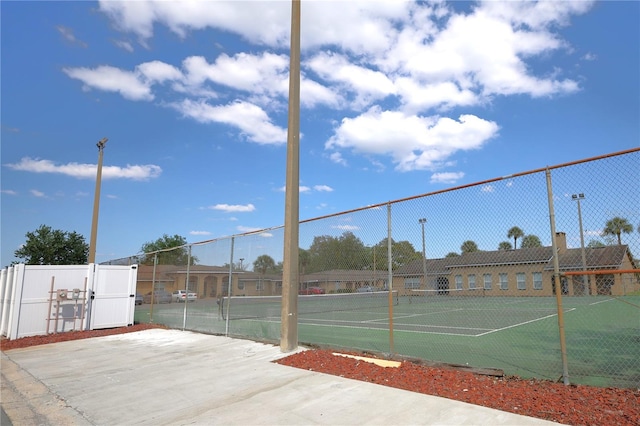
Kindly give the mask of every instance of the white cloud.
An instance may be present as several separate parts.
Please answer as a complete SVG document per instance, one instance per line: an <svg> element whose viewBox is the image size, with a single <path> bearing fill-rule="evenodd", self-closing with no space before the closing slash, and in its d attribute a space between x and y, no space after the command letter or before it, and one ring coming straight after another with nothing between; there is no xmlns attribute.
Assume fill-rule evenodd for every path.
<svg viewBox="0 0 640 426"><path fill-rule="evenodd" d="M49 160L39 159L32 159L28 157L24 157L16 164L4 164L12 170L39 173L47 173L60 174L77 178L82 178L95 179L97 171L97 165L90 164L72 163L63 164L59 165ZM156 165L127 165L126 167L112 166L103 166L102 171L102 179L119 179L146 180L160 176L162 169Z"/></svg>
<svg viewBox="0 0 640 426"><path fill-rule="evenodd" d="M131 43L127 41L123 40L113 40L113 43L118 47L131 53L135 50L134 49Z"/></svg>
<svg viewBox="0 0 640 426"><path fill-rule="evenodd" d="M395 94L396 90L391 80L382 72L351 63L349 58L345 55L336 54L331 52L321 52L316 55L307 62L307 65L324 80L337 84L340 92L352 92L354 97L353 103L356 108L369 105L374 101L383 99L390 95Z"/></svg>
<svg viewBox="0 0 640 426"><path fill-rule="evenodd" d="M194 231L196 230L188 232L190 235L199 236L206 236L211 235L211 232L207 231Z"/></svg>
<svg viewBox="0 0 640 426"><path fill-rule="evenodd" d="M217 204L207 208L213 210L217 210L229 213L234 212L251 212L255 210L255 206L253 204L241 205Z"/></svg>
<svg viewBox="0 0 640 426"><path fill-rule="evenodd" d="M337 164L339 164L345 166L347 165L347 161L345 160L340 152L332 152L329 157L330 157L331 161Z"/></svg>
<svg viewBox="0 0 640 426"><path fill-rule="evenodd" d="M182 77L182 72L175 67L160 61L151 61L145 63L139 64L136 68L137 71L145 77L147 81L153 83L157 82L161 83L168 80L180 80Z"/></svg>
<svg viewBox="0 0 640 426"><path fill-rule="evenodd" d="M475 149L479 148L498 132L498 127L495 123L481 119L472 115L461 115L457 121L444 117L424 117L392 111L384 111L375 107L354 119L344 119L332 138L326 144L327 149L337 150L347 148L361 153L392 156L398 170L404 171L433 168L442 164L445 159L457 151Z"/></svg>
<svg viewBox="0 0 640 426"><path fill-rule="evenodd" d="M431 176L430 181L432 183L445 183L450 184L454 183L463 178L465 174L462 172L445 172L443 173L435 173Z"/></svg>
<svg viewBox="0 0 640 426"><path fill-rule="evenodd" d="M286 2L221 2L185 1L181 2L151 1L119 2L106 0L100 0L99 9L108 15L116 26L123 31L135 33L143 40L153 36L153 27L155 23L163 24L180 37L185 37L189 31L213 27L241 35L252 42L284 47L288 44L290 28L290 4Z"/></svg>
<svg viewBox="0 0 640 426"><path fill-rule="evenodd" d="M12 190L0 190L0 194L1 193L9 195L17 195L18 193L16 191Z"/></svg>
<svg viewBox="0 0 640 426"><path fill-rule="evenodd" d="M86 43L76 38L74 34L72 29L61 25L58 25L56 28L59 32L65 39L73 44L76 44L84 48L88 47Z"/></svg>
<svg viewBox="0 0 640 426"><path fill-rule="evenodd" d="M569 94L581 90L578 82L549 60L557 52L571 52L571 47L557 31L575 16L586 13L593 5L592 1L572 2L545 1L533 2L480 2L459 12L444 2L352 1L336 3L318 1L304 3L302 18L301 104L310 118L323 113L309 110L331 107L340 121L325 146L332 162L347 166L346 153L365 155L380 170L385 166L371 155L389 157L399 171L448 167L448 158L460 151L479 149L498 133L498 124L482 118L480 112L465 114L465 108L486 106L497 96L527 95L533 98ZM237 129L247 141L262 144L284 144L287 138L285 124L278 122L287 103L289 58L282 51L289 49L290 3L281 2L237 2L171 2L152 0L133 2L100 1L99 9L124 33L135 35L143 45L154 35L154 26L163 25L182 39L192 32L210 28L237 34L249 42L251 51L217 55L210 63L204 56L187 56L177 65L156 61L142 63L129 72L105 65L97 68L64 68L66 74L83 82L85 88L119 93L128 100L159 100L189 118L204 123L223 123ZM435 173L431 180L449 183L456 180L455 174ZM456 108L458 119L443 114ZM583 59L594 59L589 53Z"/></svg>
<svg viewBox="0 0 640 426"><path fill-rule="evenodd" d="M45 193L41 191L33 189L31 189L30 192L33 196L40 198L41 198L45 197Z"/></svg>
<svg viewBox="0 0 640 426"><path fill-rule="evenodd" d="M352 225L334 225L336 226L331 226L332 229L337 229L345 231L355 231L360 229L360 227Z"/></svg>
<svg viewBox="0 0 640 426"><path fill-rule="evenodd" d="M259 231L265 228L249 227L240 225L236 227L237 230L242 233L250 233Z"/></svg>
<svg viewBox="0 0 640 426"><path fill-rule="evenodd" d="M316 185L312 188L314 188L314 190L321 192L332 192L333 190L334 189L326 185Z"/></svg>
<svg viewBox="0 0 640 426"><path fill-rule="evenodd" d="M231 125L240 129L241 133L250 141L262 144L286 144L287 134L286 130L273 124L265 111L258 106L244 101L239 101L223 106L214 106L210 105L204 101L196 102L187 99L180 103L171 104L176 110L180 111L183 115L204 123L211 122L217 122Z"/></svg>
<svg viewBox="0 0 640 426"><path fill-rule="evenodd" d="M487 185L483 185L481 188L481 192L486 192L490 193L495 192L495 188L494 185L489 184Z"/></svg>
<svg viewBox="0 0 640 426"><path fill-rule="evenodd" d="M83 90L89 90L93 88L109 92L114 92L119 93L126 99L137 101L144 100L149 101L155 99L148 84L141 81L138 74L134 72L127 72L111 66L100 66L94 69L84 68L63 68L63 72L70 77L84 82Z"/></svg>

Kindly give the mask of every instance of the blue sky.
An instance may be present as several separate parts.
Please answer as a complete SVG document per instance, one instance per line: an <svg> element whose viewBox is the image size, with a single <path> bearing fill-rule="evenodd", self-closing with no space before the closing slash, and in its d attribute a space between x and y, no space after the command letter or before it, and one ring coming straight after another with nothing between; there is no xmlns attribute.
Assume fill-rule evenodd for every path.
<svg viewBox="0 0 640 426"><path fill-rule="evenodd" d="M237 1L2 2L1 126L1 266L7 266L28 232L42 225L80 233L89 241L99 139L106 138L96 260L100 262L137 253L144 242L179 233L191 243L283 224L284 214L290 3ZM640 2L458 2L306 1L302 3L300 219L306 219L542 167L637 147L640 140Z"/></svg>

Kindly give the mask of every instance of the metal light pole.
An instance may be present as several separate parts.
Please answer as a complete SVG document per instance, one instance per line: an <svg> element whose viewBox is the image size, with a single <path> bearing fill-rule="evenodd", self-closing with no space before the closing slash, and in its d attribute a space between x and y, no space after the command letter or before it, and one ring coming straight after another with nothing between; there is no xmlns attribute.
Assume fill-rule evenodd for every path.
<svg viewBox="0 0 640 426"><path fill-rule="evenodd" d="M426 260L425 239L425 227L424 227L427 220L426 218L422 218L418 220L421 225L422 231L422 246L423 268L423 276L425 287L426 290L427 288L427 281Z"/></svg>
<svg viewBox="0 0 640 426"><path fill-rule="evenodd" d="M581 255L582 265L583 271L587 272L586 255L585 253L584 238L581 209L581 200L585 199L583 192L578 194L572 194L572 200L577 201L578 214L579 224L580 240L581 244ZM591 290L590 285L589 278L586 274L582 276L583 281L583 285L587 288L591 295Z"/></svg>
<svg viewBox="0 0 640 426"><path fill-rule="evenodd" d="M108 140L106 137L97 142L97 145L99 153L98 160L96 181L93 211L92 224L89 249L88 264L95 263L95 258L97 235L98 218L101 184L102 167L103 157L103 149Z"/></svg>

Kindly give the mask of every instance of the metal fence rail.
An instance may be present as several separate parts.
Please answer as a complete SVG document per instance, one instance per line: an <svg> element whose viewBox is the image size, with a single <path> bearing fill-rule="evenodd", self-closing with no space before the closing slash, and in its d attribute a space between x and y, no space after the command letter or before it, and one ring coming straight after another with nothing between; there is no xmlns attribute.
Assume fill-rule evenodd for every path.
<svg viewBox="0 0 640 426"><path fill-rule="evenodd" d="M604 386L635 387L640 385L640 148L540 169L300 222L299 235L299 342L417 357L433 361L502 369L506 374ZM276 227L260 231L202 242L162 252L142 254L108 263L139 263L138 292L187 290L198 294L194 303L145 304L136 308L136 321L161 323L172 327L273 341L280 340L280 297L282 290L283 227Z"/></svg>

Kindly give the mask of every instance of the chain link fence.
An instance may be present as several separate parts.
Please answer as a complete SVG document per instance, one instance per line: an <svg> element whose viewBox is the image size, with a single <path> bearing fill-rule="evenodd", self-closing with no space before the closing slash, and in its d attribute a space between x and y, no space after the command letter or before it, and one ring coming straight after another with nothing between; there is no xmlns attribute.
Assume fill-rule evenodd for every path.
<svg viewBox="0 0 640 426"><path fill-rule="evenodd" d="M434 362L503 370L505 374L601 386L640 387L640 148L596 158L545 168L300 222L299 230L298 335L299 343L414 357ZM133 256L108 263L139 263L138 288L145 302L136 308L136 321L164 324L170 327L275 342L281 340L283 227L277 227L257 232L212 240L160 252Z"/></svg>

